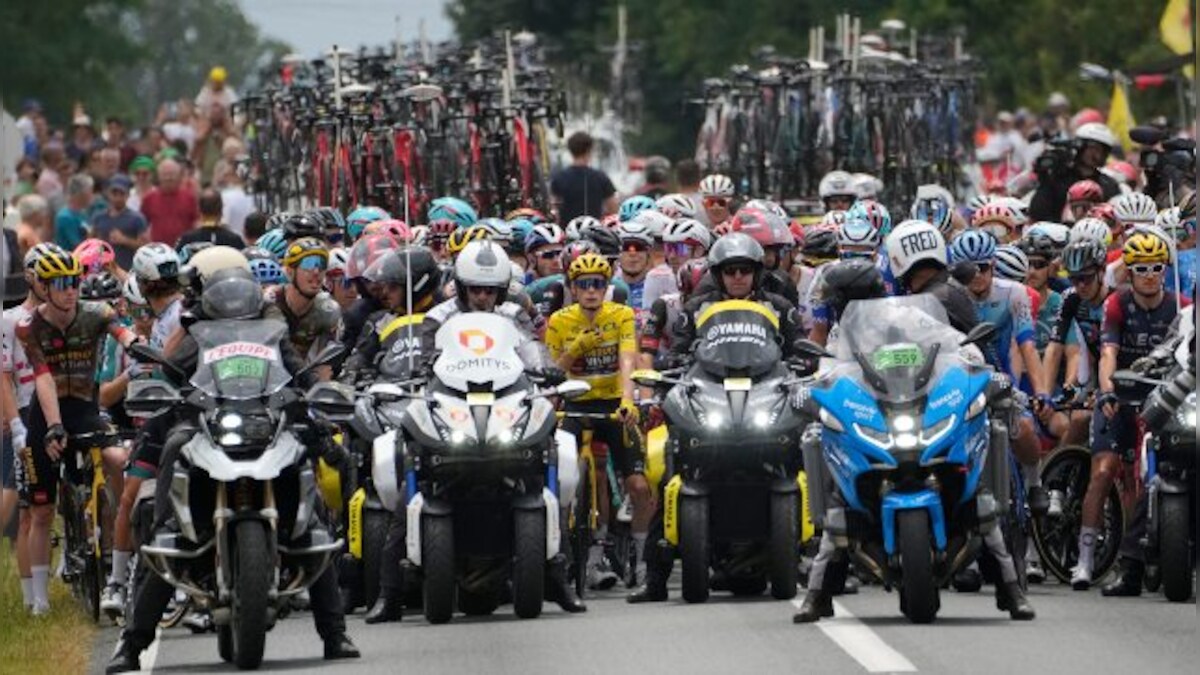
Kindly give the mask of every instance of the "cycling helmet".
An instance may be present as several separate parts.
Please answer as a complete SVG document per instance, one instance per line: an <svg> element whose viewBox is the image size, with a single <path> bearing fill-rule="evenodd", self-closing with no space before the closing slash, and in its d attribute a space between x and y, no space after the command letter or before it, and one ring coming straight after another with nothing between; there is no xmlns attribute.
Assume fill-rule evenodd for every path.
<svg viewBox="0 0 1200 675"><path fill-rule="evenodd" d="M66 255L66 251L56 244L52 242L44 242L37 244L28 250L23 259L23 266L26 271L34 271L36 264L41 257L52 253Z"/></svg>
<svg viewBox="0 0 1200 675"><path fill-rule="evenodd" d="M807 232L801 249L801 256L810 262L816 262L832 260L837 258L838 235L835 230L824 228L814 228Z"/></svg>
<svg viewBox="0 0 1200 675"><path fill-rule="evenodd" d="M950 203L940 195L930 193L925 196L918 195L910 210L910 219L923 220L937 227L944 237L949 236L953 229L952 210ZM992 199L989 204L976 211L977 213L993 203L996 199Z"/></svg>
<svg viewBox="0 0 1200 675"><path fill-rule="evenodd" d="M305 212L291 216L283 225L282 232L285 240L290 242L298 239L311 237L318 238L324 238L325 225L323 221L309 212Z"/></svg>
<svg viewBox="0 0 1200 675"><path fill-rule="evenodd" d="M998 277L1009 280L1024 283L1029 273L1029 261L1024 251L1019 246L1010 244L999 246L995 251L995 272Z"/></svg>
<svg viewBox="0 0 1200 675"><path fill-rule="evenodd" d="M903 279L919 262L932 261L945 268L948 263L948 254L945 240L940 230L934 225L924 220L911 219L902 222L887 236L884 246L891 272L899 279Z"/></svg>
<svg viewBox="0 0 1200 675"><path fill-rule="evenodd" d="M820 179L818 188L819 196L823 201L833 197L849 197L857 200L858 194L853 177L846 171L836 170L828 173Z"/></svg>
<svg viewBox="0 0 1200 675"><path fill-rule="evenodd" d="M83 267L85 275L96 274L114 262L115 256L112 246L101 239L91 238L83 241L74 249L73 254Z"/></svg>
<svg viewBox="0 0 1200 675"><path fill-rule="evenodd" d="M194 273L200 282L204 284L218 272L225 269L237 268L250 272L250 265L244 255L236 249L226 246L212 246L199 252L193 257L188 266Z"/></svg>
<svg viewBox="0 0 1200 675"><path fill-rule="evenodd" d="M568 270L572 262L580 256L588 253L599 254L599 250L595 243L586 239L568 242L564 247L560 259L564 270Z"/></svg>
<svg viewBox="0 0 1200 675"><path fill-rule="evenodd" d="M1092 180L1085 179L1073 183L1068 190L1067 195L1067 199L1068 203L1083 201L1096 202L1104 201L1103 191L1100 185Z"/></svg>
<svg viewBox="0 0 1200 675"><path fill-rule="evenodd" d="M602 256L595 253L585 253L574 260L570 265L567 272L569 280L573 281L581 276L594 275L600 275L607 279L611 279L613 272L611 264Z"/></svg>
<svg viewBox="0 0 1200 675"><path fill-rule="evenodd" d="M1130 235L1124 245L1122 252L1122 260L1127 265L1142 263L1166 263L1170 261L1170 248L1167 242L1161 237L1151 232L1139 230Z"/></svg>
<svg viewBox="0 0 1200 675"><path fill-rule="evenodd" d="M307 213L317 219L324 224L324 228L327 233L335 230L339 233L345 232L346 226L346 220L342 213L337 209L329 206L321 206L308 210Z"/></svg>
<svg viewBox="0 0 1200 675"><path fill-rule="evenodd" d="M1087 217L1078 221L1070 228L1068 241L1072 243L1083 240L1090 240L1099 242L1106 248L1112 244L1112 236L1110 228L1104 221L1098 218Z"/></svg>
<svg viewBox="0 0 1200 675"><path fill-rule="evenodd" d="M846 213L846 219L858 218L867 220L879 233L881 238L890 233L892 224L890 213L882 204L872 199L859 199Z"/></svg>
<svg viewBox="0 0 1200 675"><path fill-rule="evenodd" d="M129 305L144 306L148 303L141 291L137 279L134 275L128 275L122 287L122 296Z"/></svg>
<svg viewBox="0 0 1200 675"><path fill-rule="evenodd" d="M774 244L774 235L771 228L772 217L766 212L755 208L743 207L737 211L730 224L732 232L741 232L753 238L760 246L765 247Z"/></svg>
<svg viewBox="0 0 1200 675"><path fill-rule="evenodd" d="M1131 192L1116 196L1111 201L1115 216L1122 226L1127 228L1137 224L1148 224L1154 222L1158 212L1157 206L1153 198L1143 193L1137 192Z"/></svg>
<svg viewBox="0 0 1200 675"><path fill-rule="evenodd" d="M292 212L282 211L273 214L268 218L264 229L268 231L276 229L282 230L283 226L294 214Z"/></svg>
<svg viewBox="0 0 1200 675"><path fill-rule="evenodd" d="M885 297L887 293L881 271L872 260L862 259L849 259L832 263L823 273L821 294L823 299L829 303L836 315L841 315L851 301Z"/></svg>
<svg viewBox="0 0 1200 675"><path fill-rule="evenodd" d="M827 227L834 231L840 228L846 217L846 210L830 210L825 213L818 225Z"/></svg>
<svg viewBox="0 0 1200 675"><path fill-rule="evenodd" d="M606 215L601 218L601 223L610 230L615 230L621 222L619 215L616 213L612 213Z"/></svg>
<svg viewBox="0 0 1200 675"><path fill-rule="evenodd" d="M432 240L443 242L447 240L451 233L459 229L459 225L455 221L447 219L433 220L428 223L428 235ZM375 224L373 224L367 228L367 233L373 233Z"/></svg>
<svg viewBox="0 0 1200 675"><path fill-rule="evenodd" d="M121 282L109 272L101 271L84 278L80 288L80 297L85 300L102 301L113 300L121 297L122 289Z"/></svg>
<svg viewBox="0 0 1200 675"><path fill-rule="evenodd" d="M968 211L972 214L995 199L991 194L976 194L967 201L967 205Z"/></svg>
<svg viewBox="0 0 1200 675"><path fill-rule="evenodd" d="M507 221L512 230L511 243L511 247L514 251L521 252L525 250L526 241L534 226L533 222L524 218L518 218Z"/></svg>
<svg viewBox="0 0 1200 675"><path fill-rule="evenodd" d="M505 220L509 220L524 219L528 220L533 224L549 222L549 219L540 211L536 209L528 207L521 207L511 211L505 215Z"/></svg>
<svg viewBox="0 0 1200 675"><path fill-rule="evenodd" d="M453 197L442 197L432 201L428 211L428 220L431 225L437 221L450 221L457 227L467 227L474 224L478 219L476 212L466 201Z"/></svg>
<svg viewBox="0 0 1200 675"><path fill-rule="evenodd" d="M347 237L353 241L362 235L364 230L368 224L377 221L390 219L390 215L384 210L378 207L372 206L367 206L363 207L359 207L350 212L346 219L346 231Z"/></svg>
<svg viewBox="0 0 1200 675"><path fill-rule="evenodd" d="M454 274L457 297L464 301L468 297L467 288L480 286L497 288L499 292L497 306L504 302L512 275L512 266L510 260L501 247L487 240L470 242L456 258L454 264Z"/></svg>
<svg viewBox="0 0 1200 675"><path fill-rule="evenodd" d="M751 208L760 210L768 213L784 221L788 220L789 216L782 206L772 200L764 199L753 199L746 202L742 208Z"/></svg>
<svg viewBox="0 0 1200 675"><path fill-rule="evenodd" d="M859 199L876 199L878 194L883 188L882 182L874 176L864 173L856 173L852 175L853 182Z"/></svg>
<svg viewBox="0 0 1200 675"><path fill-rule="evenodd" d="M1063 266L1069 275L1076 275L1093 269L1097 270L1103 269L1106 263L1106 246L1094 239L1082 239L1073 241L1063 250L1062 257Z"/></svg>
<svg viewBox="0 0 1200 675"><path fill-rule="evenodd" d="M1015 244L1029 257L1041 257L1049 261L1058 258L1063 247L1042 230L1034 231L1027 230L1024 236Z"/></svg>
<svg viewBox="0 0 1200 675"><path fill-rule="evenodd" d="M349 257L349 250L342 247L337 247L329 250L329 257L327 275L345 275Z"/></svg>
<svg viewBox="0 0 1200 675"><path fill-rule="evenodd" d="M168 245L156 241L139 247L134 256L131 265L131 270L134 276L146 281L173 280L177 279L180 272L181 262L178 253Z"/></svg>
<svg viewBox="0 0 1200 675"><path fill-rule="evenodd" d="M614 231L607 228L602 225L585 227L580 231L583 238L595 244L601 255L608 257L614 257L619 255L621 250L621 243L619 235Z"/></svg>
<svg viewBox="0 0 1200 675"><path fill-rule="evenodd" d="M939 199L949 205L952 210L956 203L954 197L950 190L943 186L935 183L918 185L916 192L916 200L935 198Z"/></svg>
<svg viewBox="0 0 1200 675"><path fill-rule="evenodd" d="M618 215L621 222L629 222L640 213L646 210L655 210L655 201L647 196L641 195L637 195L625 199L621 204L618 211Z"/></svg>
<svg viewBox="0 0 1200 675"><path fill-rule="evenodd" d="M260 317L263 307L263 295L259 285L252 273L242 268L233 267L216 271L206 279L201 296L201 307L206 317L210 319L242 320Z"/></svg>
<svg viewBox="0 0 1200 675"><path fill-rule="evenodd" d="M568 222L565 229L567 239L573 241L582 238L581 230L586 227L601 226L600 221L592 216L585 215L581 215Z"/></svg>
<svg viewBox="0 0 1200 675"><path fill-rule="evenodd" d="M264 259L274 259L274 256L264 249L254 246L250 246L242 250L243 255L249 260Z"/></svg>
<svg viewBox="0 0 1200 675"><path fill-rule="evenodd" d="M656 207L658 211L673 219L695 219L697 215L695 203L691 199L685 195L680 193L671 193L660 197L656 202Z"/></svg>
<svg viewBox="0 0 1200 675"><path fill-rule="evenodd" d="M483 229L486 237L490 240L498 243L507 249L511 247L513 233L513 229L509 223L504 220L499 218L490 217L482 219L476 223L475 227Z"/></svg>
<svg viewBox="0 0 1200 675"><path fill-rule="evenodd" d="M640 220L631 220L633 221L622 222L617 229L617 234L622 245L630 241L637 241L643 243L648 249L654 245L654 236L649 226Z"/></svg>
<svg viewBox="0 0 1200 675"><path fill-rule="evenodd" d="M392 237L401 244L410 242L412 235L411 231L407 224L399 219L389 218L371 222L364 231L373 234L384 234Z"/></svg>
<svg viewBox="0 0 1200 675"><path fill-rule="evenodd" d="M448 252L453 256L459 253L472 241L478 241L486 239L488 233L485 228L477 226L470 226L470 227L458 229L451 233L447 241L446 247Z"/></svg>
<svg viewBox="0 0 1200 675"><path fill-rule="evenodd" d="M949 244L950 260L956 263L965 261L976 262L989 262L994 259L997 246L996 239L989 233L978 230L967 230L958 234Z"/></svg>
<svg viewBox="0 0 1200 675"><path fill-rule="evenodd" d="M806 237L806 232L804 227L799 220L794 220L787 224L793 238L793 242L799 245L803 245Z"/></svg>
<svg viewBox="0 0 1200 675"><path fill-rule="evenodd" d="M838 243L839 251L842 257L861 256L872 256L879 246L882 239L879 231L866 218L855 218L847 217L838 230Z"/></svg>
<svg viewBox="0 0 1200 675"><path fill-rule="evenodd" d="M1088 213L1088 217L1096 218L1101 220L1111 227L1118 227L1120 223L1116 216L1114 206L1108 202L1103 202L1092 206Z"/></svg>
<svg viewBox="0 0 1200 675"><path fill-rule="evenodd" d="M682 264L676 274L677 285L681 294L685 297L691 295L700 284L708 268L708 261L704 258L695 258L687 261Z"/></svg>
<svg viewBox="0 0 1200 675"><path fill-rule="evenodd" d="M1153 224L1177 242L1183 241L1191 236L1187 226L1181 221L1180 214L1180 207L1170 207L1159 212Z"/></svg>
<svg viewBox="0 0 1200 675"><path fill-rule="evenodd" d="M673 224L674 220L670 217L661 213L655 209L647 209L640 212L629 221L644 224L650 232L652 236L656 241L661 240L666 228Z"/></svg>
<svg viewBox="0 0 1200 675"><path fill-rule="evenodd" d="M688 218L684 218L677 221L668 226L662 236L663 241L669 243L683 243L693 246L701 246L705 252L712 246L712 234L703 224L696 220Z"/></svg>
<svg viewBox="0 0 1200 675"><path fill-rule="evenodd" d="M1023 213L1013 208L1000 200L996 200L975 211L972 217L971 226L978 229L990 230L989 225L1000 225L1006 230L1006 234L1019 232L1025 223L1025 218Z"/></svg>
<svg viewBox="0 0 1200 675"><path fill-rule="evenodd" d="M411 280L414 303L419 306L432 297L438 286L440 271L437 260L430 249L420 246L411 246L404 249L395 249L386 251L364 272L364 278L370 282L391 285L406 286Z"/></svg>
<svg viewBox="0 0 1200 675"><path fill-rule="evenodd" d="M259 284L263 286L279 285L286 283L286 277L284 273L283 266L276 260L269 258L267 259L254 259L249 261L250 269L254 277Z"/></svg>
<svg viewBox="0 0 1200 675"><path fill-rule="evenodd" d="M350 250L349 258L346 269L347 278L352 279L361 278L370 265L376 261L382 254L399 246L398 242L390 236L379 234L372 235L368 234L359 239Z"/></svg>
<svg viewBox="0 0 1200 675"><path fill-rule="evenodd" d="M749 235L741 232L732 232L719 238L710 250L708 256L708 265L710 277L721 291L725 292L724 281L720 270L726 265L738 263L748 263L754 267L754 287L758 288L764 269L764 251L761 245Z"/></svg>
<svg viewBox="0 0 1200 675"><path fill-rule="evenodd" d="M702 179L699 185L699 192L701 196L707 198L713 197L729 199L733 197L735 190L733 182L729 177L722 174L710 174Z"/></svg>
<svg viewBox="0 0 1200 675"><path fill-rule="evenodd" d="M1055 247L1055 256L1067 245L1070 235L1070 228L1063 224L1046 221L1039 221L1027 227L1022 235L1024 239L1044 238L1048 240L1051 245Z"/></svg>
<svg viewBox="0 0 1200 675"><path fill-rule="evenodd" d="M211 241L195 241L183 245L178 248L179 260L181 265L186 265L196 253L214 245Z"/></svg>
<svg viewBox="0 0 1200 675"><path fill-rule="evenodd" d="M1117 146L1117 140L1115 136L1108 126L1099 122L1089 122L1081 125L1076 128L1074 136L1079 141L1093 142L1105 146L1111 150Z"/></svg>
<svg viewBox="0 0 1200 675"><path fill-rule="evenodd" d="M319 257L327 264L329 255L326 245L322 239L311 237L306 237L297 240L290 244L281 262L286 267L297 267L303 259L311 257Z"/></svg>
<svg viewBox="0 0 1200 675"><path fill-rule="evenodd" d="M565 233L561 227L554 223L541 223L533 226L525 240L525 250L527 253L546 246L558 246L565 243L566 237Z"/></svg>
<svg viewBox="0 0 1200 675"><path fill-rule="evenodd" d="M267 230L255 243L256 246L270 252L277 260L282 258L287 248L287 241L281 228Z"/></svg>

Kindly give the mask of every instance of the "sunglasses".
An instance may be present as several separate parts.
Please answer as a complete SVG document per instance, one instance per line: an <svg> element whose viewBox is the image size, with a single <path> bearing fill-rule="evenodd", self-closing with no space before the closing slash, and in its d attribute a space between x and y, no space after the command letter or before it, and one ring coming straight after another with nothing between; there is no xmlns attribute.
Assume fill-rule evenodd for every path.
<svg viewBox="0 0 1200 675"><path fill-rule="evenodd" d="M601 277L587 277L578 279L571 283L575 288L581 291L599 291L606 290L608 286L608 281Z"/></svg>
<svg viewBox="0 0 1200 675"><path fill-rule="evenodd" d="M553 260L558 258L563 254L563 249L555 249L540 251L535 255L544 260Z"/></svg>
<svg viewBox="0 0 1200 675"><path fill-rule="evenodd" d="M326 232L324 236L327 243L334 244L340 243L343 239L343 233L340 231L331 231Z"/></svg>
<svg viewBox="0 0 1200 675"><path fill-rule="evenodd" d="M1081 285L1089 283L1095 279L1098 273L1095 271L1089 271L1084 273L1069 275L1068 279L1072 285Z"/></svg>
<svg viewBox="0 0 1200 675"><path fill-rule="evenodd" d="M310 271L323 271L327 269L327 261L319 256L310 256L303 258L298 262L296 267L301 270Z"/></svg>
<svg viewBox="0 0 1200 675"><path fill-rule="evenodd" d="M486 286L468 286L467 289L468 294L473 295L494 295L498 294L499 290L498 288Z"/></svg>
<svg viewBox="0 0 1200 675"><path fill-rule="evenodd" d="M703 197L703 203L705 207L711 207L715 206L726 207L730 201L726 198L720 197Z"/></svg>
<svg viewBox="0 0 1200 675"><path fill-rule="evenodd" d="M721 271L722 275L731 277L738 276L753 276L755 269L753 266L747 265L731 265L723 267Z"/></svg>
<svg viewBox="0 0 1200 675"><path fill-rule="evenodd" d="M664 244L664 253L669 256L690 257L693 253L693 245L685 242L668 242Z"/></svg>
<svg viewBox="0 0 1200 675"><path fill-rule="evenodd" d="M1129 268L1135 275L1144 276L1148 276L1157 275L1163 273L1166 267L1165 263L1148 263L1146 264L1134 264L1129 266Z"/></svg>
<svg viewBox="0 0 1200 675"><path fill-rule="evenodd" d="M1040 259L1030 259L1029 264L1032 269L1037 269L1039 270L1047 268L1052 263L1048 260Z"/></svg>
<svg viewBox="0 0 1200 675"><path fill-rule="evenodd" d="M649 251L649 247L643 243L631 241L622 244L622 251L628 253L637 253Z"/></svg>
<svg viewBox="0 0 1200 675"><path fill-rule="evenodd" d="M989 262L976 262L975 264L979 274L983 274L991 272L993 267L993 264Z"/></svg>
<svg viewBox="0 0 1200 675"><path fill-rule="evenodd" d="M77 289L81 284L82 280L80 276L67 276L63 277L57 277L49 280L48 284L49 288L58 291L65 291L71 289Z"/></svg>

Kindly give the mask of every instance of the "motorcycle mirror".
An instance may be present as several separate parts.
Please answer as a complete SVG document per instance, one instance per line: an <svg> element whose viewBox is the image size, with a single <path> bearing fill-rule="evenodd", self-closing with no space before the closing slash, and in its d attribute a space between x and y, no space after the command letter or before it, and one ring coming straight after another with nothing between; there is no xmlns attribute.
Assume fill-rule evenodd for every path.
<svg viewBox="0 0 1200 675"><path fill-rule="evenodd" d="M330 343L321 350L314 359L296 374L293 379L297 380L304 375L322 366L329 365L343 357L346 352L345 346L339 343Z"/></svg>
<svg viewBox="0 0 1200 675"><path fill-rule="evenodd" d="M1147 377L1130 370L1118 370L1112 374L1111 379L1115 386L1122 388L1132 388L1140 386L1151 386L1156 387L1165 384L1160 380Z"/></svg>
<svg viewBox="0 0 1200 675"><path fill-rule="evenodd" d="M178 390L174 387L160 380L134 380L129 384L125 400L126 411L133 417L142 418L153 417L180 404L183 400Z"/></svg>
<svg viewBox="0 0 1200 675"><path fill-rule="evenodd" d="M355 410L355 399L353 389L347 385L336 382L320 382L311 387L305 395L305 399L309 406L319 414L330 421L337 422L344 422L352 420Z"/></svg>
<svg viewBox="0 0 1200 675"><path fill-rule="evenodd" d="M577 398L590 391L591 385L586 382L579 380L567 380L555 388L556 394L567 400Z"/></svg>
<svg viewBox="0 0 1200 675"><path fill-rule="evenodd" d="M396 384L388 383L379 383L371 385L366 392L380 401L396 401L408 397L412 394Z"/></svg>
<svg viewBox="0 0 1200 675"><path fill-rule="evenodd" d="M808 339L803 339L794 343L797 351L806 356L817 358L834 358L834 355L820 345Z"/></svg>
<svg viewBox="0 0 1200 675"><path fill-rule="evenodd" d="M987 340L995 336L998 330L998 326L989 322L981 322L971 329L960 343L960 346L965 346Z"/></svg>
<svg viewBox="0 0 1200 675"><path fill-rule="evenodd" d="M174 379L185 381L188 379L187 374L175 364L169 360L159 352L145 344L136 343L131 345L127 351L136 360L143 363L152 363L160 365L163 369L171 374Z"/></svg>

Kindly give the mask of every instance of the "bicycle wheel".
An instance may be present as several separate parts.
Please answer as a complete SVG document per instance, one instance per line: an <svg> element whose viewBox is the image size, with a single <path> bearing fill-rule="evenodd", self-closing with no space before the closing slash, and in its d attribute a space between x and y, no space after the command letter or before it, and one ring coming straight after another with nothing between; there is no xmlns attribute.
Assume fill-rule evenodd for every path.
<svg viewBox="0 0 1200 675"><path fill-rule="evenodd" d="M97 553L95 538L98 534L92 524L92 519L86 508L76 509L78 539L76 552L81 563L79 593L85 609L89 614L94 622L98 622L100 615L100 594L103 583L101 564L102 558ZM76 499L78 504L89 504L89 488L76 488ZM99 495L94 506L100 508Z"/></svg>
<svg viewBox="0 0 1200 675"><path fill-rule="evenodd" d="M1078 563L1078 542L1082 516L1082 504L1090 481L1091 453L1089 449L1079 446L1065 446L1055 451L1046 461L1042 470L1042 485L1049 491L1060 491L1062 507L1061 514L1036 517L1032 519L1032 538L1038 553L1047 570L1063 583L1069 583L1072 568ZM1118 490L1114 484L1105 499L1101 524L1094 551L1093 578L1099 580L1115 565L1124 526L1124 513Z"/></svg>
<svg viewBox="0 0 1200 675"><path fill-rule="evenodd" d="M579 461L580 478L577 497L571 516L570 540L575 589L578 596L583 599L586 586L588 552L592 542L593 493L591 475L591 460L582 456Z"/></svg>

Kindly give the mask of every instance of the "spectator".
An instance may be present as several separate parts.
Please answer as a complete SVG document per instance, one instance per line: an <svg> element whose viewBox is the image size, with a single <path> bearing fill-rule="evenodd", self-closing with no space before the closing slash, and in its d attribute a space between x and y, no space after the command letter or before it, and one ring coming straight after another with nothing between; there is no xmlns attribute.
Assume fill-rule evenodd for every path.
<svg viewBox="0 0 1200 675"><path fill-rule="evenodd" d="M60 143L52 142L42 146L40 155L41 169L36 186L37 193L46 199L56 211L56 204L61 204L64 191L64 186L60 172L66 159L63 147Z"/></svg>
<svg viewBox="0 0 1200 675"><path fill-rule="evenodd" d="M29 194L34 193L38 176L38 170L36 161L26 156L22 156L18 161L16 168L16 181L13 188L13 196L14 198Z"/></svg>
<svg viewBox="0 0 1200 675"><path fill-rule="evenodd" d="M594 140L588 133L581 131L573 134L567 141L568 149L572 156L572 165L556 172L551 181L551 191L559 216L559 222L565 223L581 215L588 215L598 218L606 214L615 212L617 207L615 187L605 173L590 166Z"/></svg>
<svg viewBox="0 0 1200 675"><path fill-rule="evenodd" d="M686 196L693 204L694 210L701 223L708 224L700 195L699 185L702 177L699 165L692 158L684 158L675 163L675 177L678 192Z"/></svg>
<svg viewBox="0 0 1200 675"><path fill-rule="evenodd" d="M127 171L130 163L136 156L136 152L128 138L126 129L123 121L117 117L110 116L106 119L104 139L107 148L117 150L119 159L118 172Z"/></svg>
<svg viewBox="0 0 1200 675"><path fill-rule="evenodd" d="M225 68L221 66L215 66L210 71L208 80L197 96L195 102L196 109L202 111L209 110L211 105L215 103L221 105L227 113L238 99L236 92L227 83L227 73Z"/></svg>
<svg viewBox="0 0 1200 675"><path fill-rule="evenodd" d="M223 223L240 236L244 233L245 221L247 217L254 209L253 199L245 192L242 180L235 167L227 165L225 169L215 181L215 185L219 190L224 209L222 219ZM220 164L225 164L223 159Z"/></svg>
<svg viewBox="0 0 1200 675"><path fill-rule="evenodd" d="M234 131L232 121L227 108L217 102L212 102L208 110L208 115L199 126L195 143L190 156L198 172L201 185L210 185L213 181L213 171L217 162L222 158L222 151L226 140L233 140Z"/></svg>
<svg viewBox="0 0 1200 675"><path fill-rule="evenodd" d="M142 198L141 211L149 223L151 240L174 246L181 236L195 227L199 216L195 193L181 184L184 178L183 169L180 163L168 157L159 163L157 169L158 187Z"/></svg>
<svg viewBox="0 0 1200 675"><path fill-rule="evenodd" d="M74 119L72 126L72 140L66 149L67 156L80 166L84 166L89 156L97 147L99 143L92 125L90 117L84 114L79 114Z"/></svg>
<svg viewBox="0 0 1200 675"><path fill-rule="evenodd" d="M16 126L22 135L24 156L31 159L37 158L39 149L39 140L37 130L39 118L43 121L41 103L34 99L27 99L22 104L22 115L16 122Z"/></svg>
<svg viewBox="0 0 1200 675"><path fill-rule="evenodd" d="M144 217L138 212L128 208L128 199L133 182L125 174L118 174L110 180L106 191L108 203L107 209L93 219L95 236L108 242L114 248L116 264L127 271L131 268L133 257L138 247L149 242L149 227Z"/></svg>
<svg viewBox="0 0 1200 675"><path fill-rule="evenodd" d="M16 203L20 220L16 229L19 244L22 256L35 245L42 242L54 240L53 222L48 202L38 194L30 194L22 197Z"/></svg>
<svg viewBox="0 0 1200 675"><path fill-rule="evenodd" d="M244 239L246 246L254 246L259 238L266 232L267 227L268 215L262 212L256 211L247 215L244 225L243 239Z"/></svg>
<svg viewBox="0 0 1200 675"><path fill-rule="evenodd" d="M159 114L163 139L167 142L182 140L186 147L186 152L190 152L195 140L196 132L193 121L194 113L191 101L182 98L178 103L166 104L161 108ZM160 149L164 144L160 143Z"/></svg>
<svg viewBox="0 0 1200 675"><path fill-rule="evenodd" d="M141 156L152 157L163 147L166 142L165 137L161 128L156 126L149 126L141 129L138 137L132 142L131 147L134 149L135 159ZM128 170L132 172L132 161Z"/></svg>
<svg viewBox="0 0 1200 675"><path fill-rule="evenodd" d="M669 183L671 171L671 165L669 160L661 156L653 156L646 159L643 170L644 180L643 185L638 189L637 194L644 195L656 200L671 191Z"/></svg>
<svg viewBox="0 0 1200 675"><path fill-rule="evenodd" d="M107 181L120 172L121 164L121 151L111 147L102 147L94 153L96 158L89 167L89 172L95 180L98 186L102 189L107 188Z"/></svg>
<svg viewBox="0 0 1200 675"><path fill-rule="evenodd" d="M130 170L132 174L133 184L128 201L129 208L140 211L142 198L154 189L153 177L155 169L154 160L147 156L139 156L130 163Z"/></svg>
<svg viewBox="0 0 1200 675"><path fill-rule="evenodd" d="M1039 181L1035 192L1029 202L1028 214L1030 221L1049 221L1058 222L1062 219L1069 187L1080 180L1089 179L1099 183L1106 201L1119 194L1119 187L1115 180L1101 171L1113 149L1118 146L1118 141L1110 129L1100 122L1082 124L1075 132L1075 150L1072 157L1064 157L1050 166L1035 167Z"/></svg>
<svg viewBox="0 0 1200 675"><path fill-rule="evenodd" d="M72 176L68 181L66 191L67 204L55 215L54 228L54 242L68 251L72 251L80 243L88 237L87 212L94 198L94 182L91 176L85 173L80 173Z"/></svg>
<svg viewBox="0 0 1200 675"><path fill-rule="evenodd" d="M178 247L197 242L208 242L214 245L222 245L240 249L244 247L243 238L222 224L223 206L220 193L215 188L206 188L200 192L199 200L200 226L182 235L179 240Z"/></svg>

